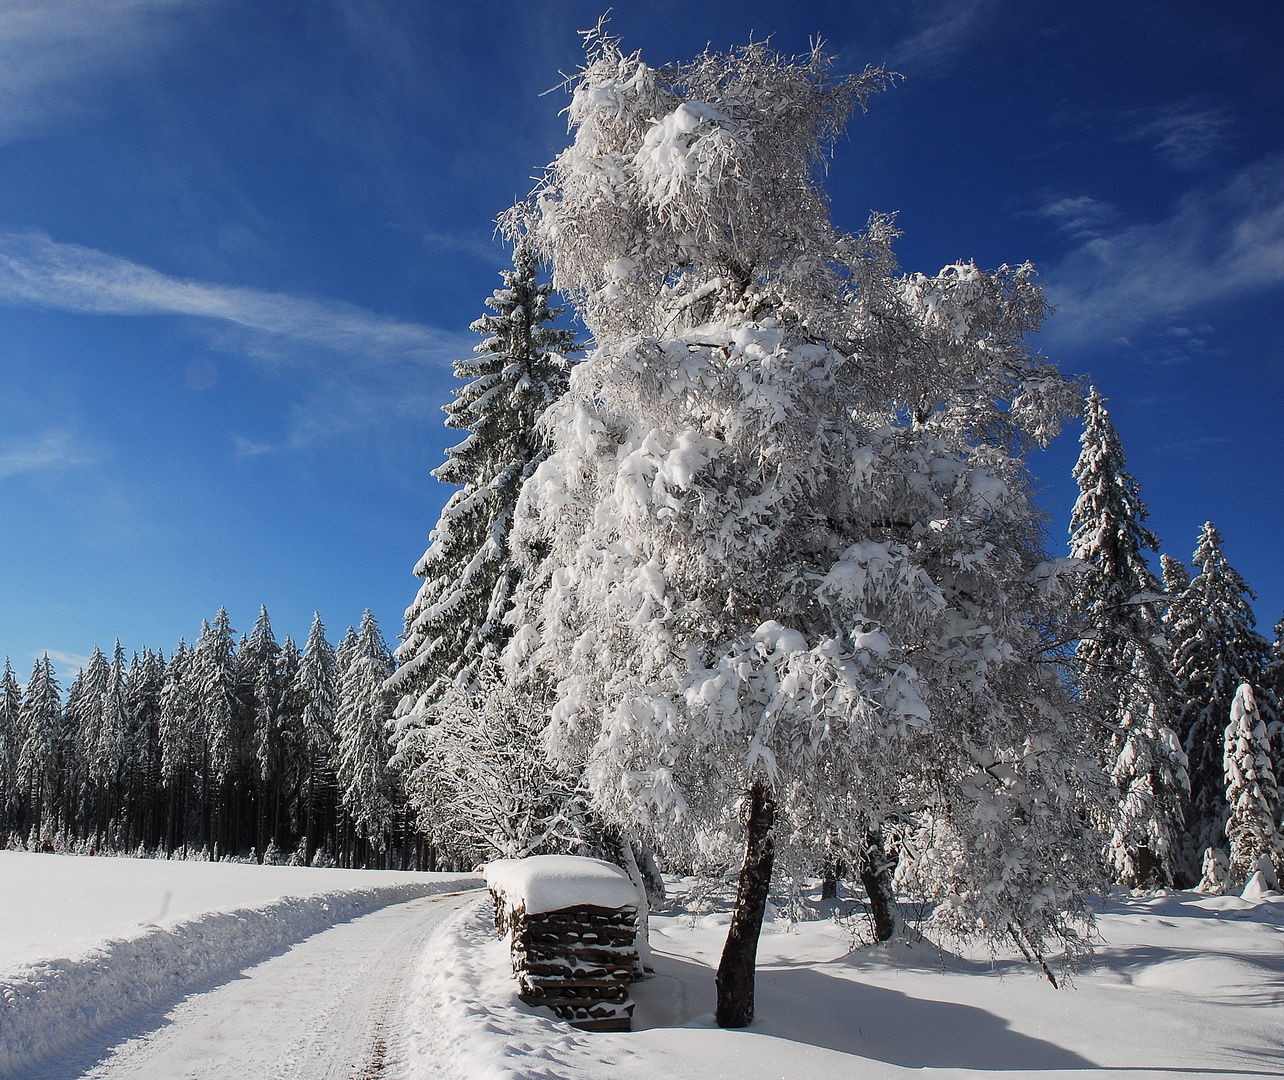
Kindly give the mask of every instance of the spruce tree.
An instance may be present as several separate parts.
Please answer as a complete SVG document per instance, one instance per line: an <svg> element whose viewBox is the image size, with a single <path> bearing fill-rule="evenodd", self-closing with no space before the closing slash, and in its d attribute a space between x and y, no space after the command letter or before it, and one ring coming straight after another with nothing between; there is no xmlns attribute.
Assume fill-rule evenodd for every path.
<svg viewBox="0 0 1284 1080"><path fill-rule="evenodd" d="M21 795L19 784L19 763L22 744L22 730L20 723L22 691L7 656L0 682L0 843L17 830Z"/></svg>
<svg viewBox="0 0 1284 1080"><path fill-rule="evenodd" d="M19 759L19 772L26 805L23 838L28 847L43 839L48 839L47 816L49 797L56 785L62 709L60 689L50 657L46 654L36 661L24 693L18 720L23 732L23 743Z"/></svg>
<svg viewBox="0 0 1284 1080"><path fill-rule="evenodd" d="M1089 564L1079 587L1078 608L1085 625L1075 653L1080 666L1079 691L1104 726L1103 763L1118 791L1118 802L1108 822L1107 861L1116 880L1133 887L1172 882L1183 822L1182 803L1188 792L1187 761L1173 730L1175 686L1161 620L1163 587L1145 560L1143 550L1159 551L1159 540L1144 524L1148 512L1137 481L1127 470L1122 445L1099 392L1092 386L1085 402L1081 453L1073 473L1081 492L1071 515L1071 555Z"/></svg>
<svg viewBox="0 0 1284 1080"><path fill-rule="evenodd" d="M401 732L423 724L426 710L452 680L487 650L502 647L512 630L504 623L520 573L509 546L512 517L520 487L548 453L538 419L568 386L568 355L578 351L573 331L552 325L564 310L549 303L552 285L537 281L537 262L527 244L517 244L513 269L501 272L503 284L485 303L494 311L472 322L471 330L484 336L473 357L454 362L455 376L466 381L446 408L447 426L469 435L447 451L447 460L432 473L439 481L460 486L447 502L431 535L429 547L413 572L424 581L406 614L403 641L395 653L399 666L389 685L399 700L396 711Z"/></svg>
<svg viewBox="0 0 1284 1080"><path fill-rule="evenodd" d="M1236 692L1242 682L1260 689L1269 646L1255 628L1256 622L1250 602L1256 595L1226 559L1221 535L1210 521L1203 527L1193 558L1196 573L1179 597L1173 599L1169 614L1169 635L1175 651L1175 670L1182 702L1178 732L1189 760L1191 795L1185 837L1189 876L1193 878L1207 848L1223 846L1227 808L1225 799L1224 734ZM1269 726L1275 719L1272 699L1259 694L1257 702L1264 724Z"/></svg>
<svg viewBox="0 0 1284 1080"><path fill-rule="evenodd" d="M391 718L391 697L385 685L393 669L392 656L369 609L365 611L359 631L344 643L336 718L337 780L343 806L359 839L372 844L377 852L384 852L393 822L392 781L388 769L387 721Z"/></svg>
<svg viewBox="0 0 1284 1080"><path fill-rule="evenodd" d="M1228 886L1239 890L1259 867L1259 860L1266 859L1276 880L1284 870L1284 852L1277 826L1280 803L1265 722L1250 684L1242 683L1237 688L1224 734L1224 763L1225 793L1229 812L1225 830L1230 852Z"/></svg>
<svg viewBox="0 0 1284 1080"><path fill-rule="evenodd" d="M300 757L301 785L304 792L304 860L310 864L318 845L319 814L331 789L331 760L334 738L334 726L337 698L335 651L326 638L325 629L317 612L314 618L295 681L295 690L300 707L300 724L303 740Z"/></svg>

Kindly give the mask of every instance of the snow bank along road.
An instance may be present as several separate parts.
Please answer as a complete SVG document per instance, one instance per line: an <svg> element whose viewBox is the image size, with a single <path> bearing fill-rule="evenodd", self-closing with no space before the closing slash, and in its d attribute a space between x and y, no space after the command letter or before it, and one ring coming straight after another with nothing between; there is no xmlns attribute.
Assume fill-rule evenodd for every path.
<svg viewBox="0 0 1284 1080"><path fill-rule="evenodd" d="M382 1071L383 1022L438 922L475 894L458 892L480 883L476 877L284 899L257 908L218 912L105 943L80 958L33 963L0 975L0 1078L123 1077L361 1077Z"/></svg>

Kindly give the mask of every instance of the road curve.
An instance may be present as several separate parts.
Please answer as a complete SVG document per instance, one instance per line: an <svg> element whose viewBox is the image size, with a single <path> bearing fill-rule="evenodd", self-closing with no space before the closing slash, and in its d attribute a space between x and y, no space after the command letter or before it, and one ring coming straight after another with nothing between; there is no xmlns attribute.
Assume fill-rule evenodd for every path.
<svg viewBox="0 0 1284 1080"><path fill-rule="evenodd" d="M82 1076L88 1080L206 1080L274 1080L297 1076L310 1080L374 1080L383 1072L387 1021L392 1018L430 935L445 918L478 895L471 892L427 897L388 907L318 933L279 955L236 974L217 988L191 995L167 1013L163 1025L118 1045Z"/></svg>

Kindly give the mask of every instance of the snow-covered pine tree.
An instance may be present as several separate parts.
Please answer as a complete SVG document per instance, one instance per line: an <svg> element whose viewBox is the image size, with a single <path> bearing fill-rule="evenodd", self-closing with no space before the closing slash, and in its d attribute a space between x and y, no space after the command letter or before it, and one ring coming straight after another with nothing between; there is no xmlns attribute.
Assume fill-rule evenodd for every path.
<svg viewBox="0 0 1284 1080"><path fill-rule="evenodd" d="M290 635L286 635L281 645L277 675L281 692L277 720L281 759L275 795L272 847L278 857L286 851L285 834L295 824L304 830L305 788L301 775L306 741L303 726L304 701L300 692L298 676L302 660L298 647Z"/></svg>
<svg viewBox="0 0 1284 1080"><path fill-rule="evenodd" d="M18 719L24 736L19 758L19 772L25 800L25 820L22 826L22 838L29 848L44 838L46 812L53 809L49 802L56 788L59 741L62 716L61 692L51 661L47 653L36 661L24 693Z"/></svg>
<svg viewBox="0 0 1284 1080"><path fill-rule="evenodd" d="M252 715L256 785L260 810L258 817L258 834L255 840L256 850L261 853L267 848L269 834L274 837L281 812L280 791L282 784L283 751L279 721L282 693L279 669L281 650L275 639L265 605L261 605L260 614L239 656L244 680L248 686Z"/></svg>
<svg viewBox="0 0 1284 1080"><path fill-rule="evenodd" d="M335 728L336 736L336 775L341 801L358 839L381 855L386 849L393 822L392 778L388 768L387 724L392 715L392 697L385 685L394 668L392 655L370 610L366 609L358 632L342 645Z"/></svg>
<svg viewBox="0 0 1284 1080"><path fill-rule="evenodd" d="M1172 621L1174 607L1190 583L1190 574L1188 568L1179 561L1166 554L1161 554L1161 575L1167 606L1165 613L1165 623Z"/></svg>
<svg viewBox="0 0 1284 1080"><path fill-rule="evenodd" d="M235 637L226 608L220 607L212 624L202 620L202 631L194 647L195 656L191 673L196 679L197 699L208 744L208 764L207 789L212 797L212 818L208 839L212 852L226 853L233 844L233 824L229 805L232 786L237 778L246 749L242 720L242 703L237 693L239 680Z"/></svg>
<svg viewBox="0 0 1284 1080"><path fill-rule="evenodd" d="M501 648L512 630L504 621L520 574L508 544L512 516L519 488L548 453L537 423L542 413L567 389L569 355L579 351L573 331L552 325L564 309L549 305L552 286L537 280L537 263L528 245L519 242L515 248L513 269L502 272L503 285L485 302L494 312L472 322L471 329L484 336L473 357L454 362L455 376L466 381L446 408L447 426L470 434L447 452L447 460L432 473L439 481L460 486L446 504L414 573L425 581L406 613L404 639L396 651L398 667L388 687L396 697L398 760L405 768L415 768L414 731L422 728L425 710L462 671L489 649Z"/></svg>
<svg viewBox="0 0 1284 1080"><path fill-rule="evenodd" d="M325 810L333 785L332 762L337 697L335 652L325 636L325 629L316 612L294 685L300 705L300 723L303 739L299 759L304 806L305 860L310 864L318 845L319 815Z"/></svg>
<svg viewBox="0 0 1284 1080"><path fill-rule="evenodd" d="M7 840L18 830L18 818L22 800L19 782L19 763L22 745L22 729L20 725L22 689L6 655L3 673L0 677L0 844Z"/></svg>
<svg viewBox="0 0 1284 1080"><path fill-rule="evenodd" d="M836 837L857 866L886 822L923 843L901 853L900 881L934 906L940 930L1019 947L1036 957L1061 944L1074 959L1098 842L1082 829L1087 734L1049 656L1072 576L1045 560L1024 449L1050 439L1078 395L1062 376L1022 344L1046 310L1028 266L988 273L961 263L934 277L895 274L890 220L876 216L857 238L831 226L818 166L851 113L887 81L881 70L836 80L820 51L795 62L760 44L655 70L597 29L588 36L588 62L571 81L573 142L506 226L532 236L598 343L544 419L555 449L522 490L514 536L530 582L506 656L513 679L557 688L545 745L555 760L585 781L603 821L688 847L739 835L744 853L737 904L718 976L718 1023L741 1027L752 1019L755 950L775 855L794 868L818 867Z"/></svg>
<svg viewBox="0 0 1284 1080"><path fill-rule="evenodd" d="M1099 392L1093 386L1085 399L1081 454L1072 473L1081 491L1071 516L1070 555L1087 563L1090 571L1081 577L1077 607L1085 624L1076 650L1081 694L1104 726L1103 764L1118 789L1119 800L1107 823L1107 862L1115 879L1130 887L1171 883L1180 849L1184 800L1189 794L1186 757L1175 734L1175 693L1170 650L1162 629L1163 587L1148 566L1143 551L1159 551L1158 539L1144 524L1148 512L1137 481L1127 470L1122 445Z"/></svg>
<svg viewBox="0 0 1284 1080"><path fill-rule="evenodd" d="M1241 682L1260 689L1269 646L1255 629L1256 622L1250 602L1256 596L1225 556L1221 534L1210 521L1203 528L1192 560L1197 572L1169 610L1168 635L1174 646L1175 670L1183 703L1178 731L1189 759L1191 797L1186 826L1186 854L1192 879L1196 868L1202 864L1204 849L1222 846L1227 812L1224 761L1224 733L1235 695ZM1263 721L1268 727L1275 719L1272 700L1265 695L1256 695Z"/></svg>
<svg viewBox="0 0 1284 1080"><path fill-rule="evenodd" d="M1224 736L1224 769L1226 798L1229 809L1225 832L1230 851L1228 886L1238 891L1257 870L1261 859L1268 859L1276 882L1284 875L1284 840L1278 830L1280 802L1266 727L1251 685L1242 682L1236 690Z"/></svg>

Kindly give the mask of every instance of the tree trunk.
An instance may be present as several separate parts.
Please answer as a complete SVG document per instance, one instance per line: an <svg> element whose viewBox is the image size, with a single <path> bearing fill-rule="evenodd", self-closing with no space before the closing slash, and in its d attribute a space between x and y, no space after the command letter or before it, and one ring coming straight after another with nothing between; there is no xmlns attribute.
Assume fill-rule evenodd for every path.
<svg viewBox="0 0 1284 1080"><path fill-rule="evenodd" d="M771 879L774 856L774 798L766 782L759 779L754 781L749 792L749 812L745 860L739 877L736 905L716 978L717 999L716 1022L721 1028L738 1028L747 1026L754 1017L754 1004L756 953Z"/></svg>
<svg viewBox="0 0 1284 1080"><path fill-rule="evenodd" d="M889 940L896 932L899 916L894 890L892 871L893 867L886 856L881 827L871 830L867 833L861 871L861 879L869 900L875 925L875 934L878 941Z"/></svg>

